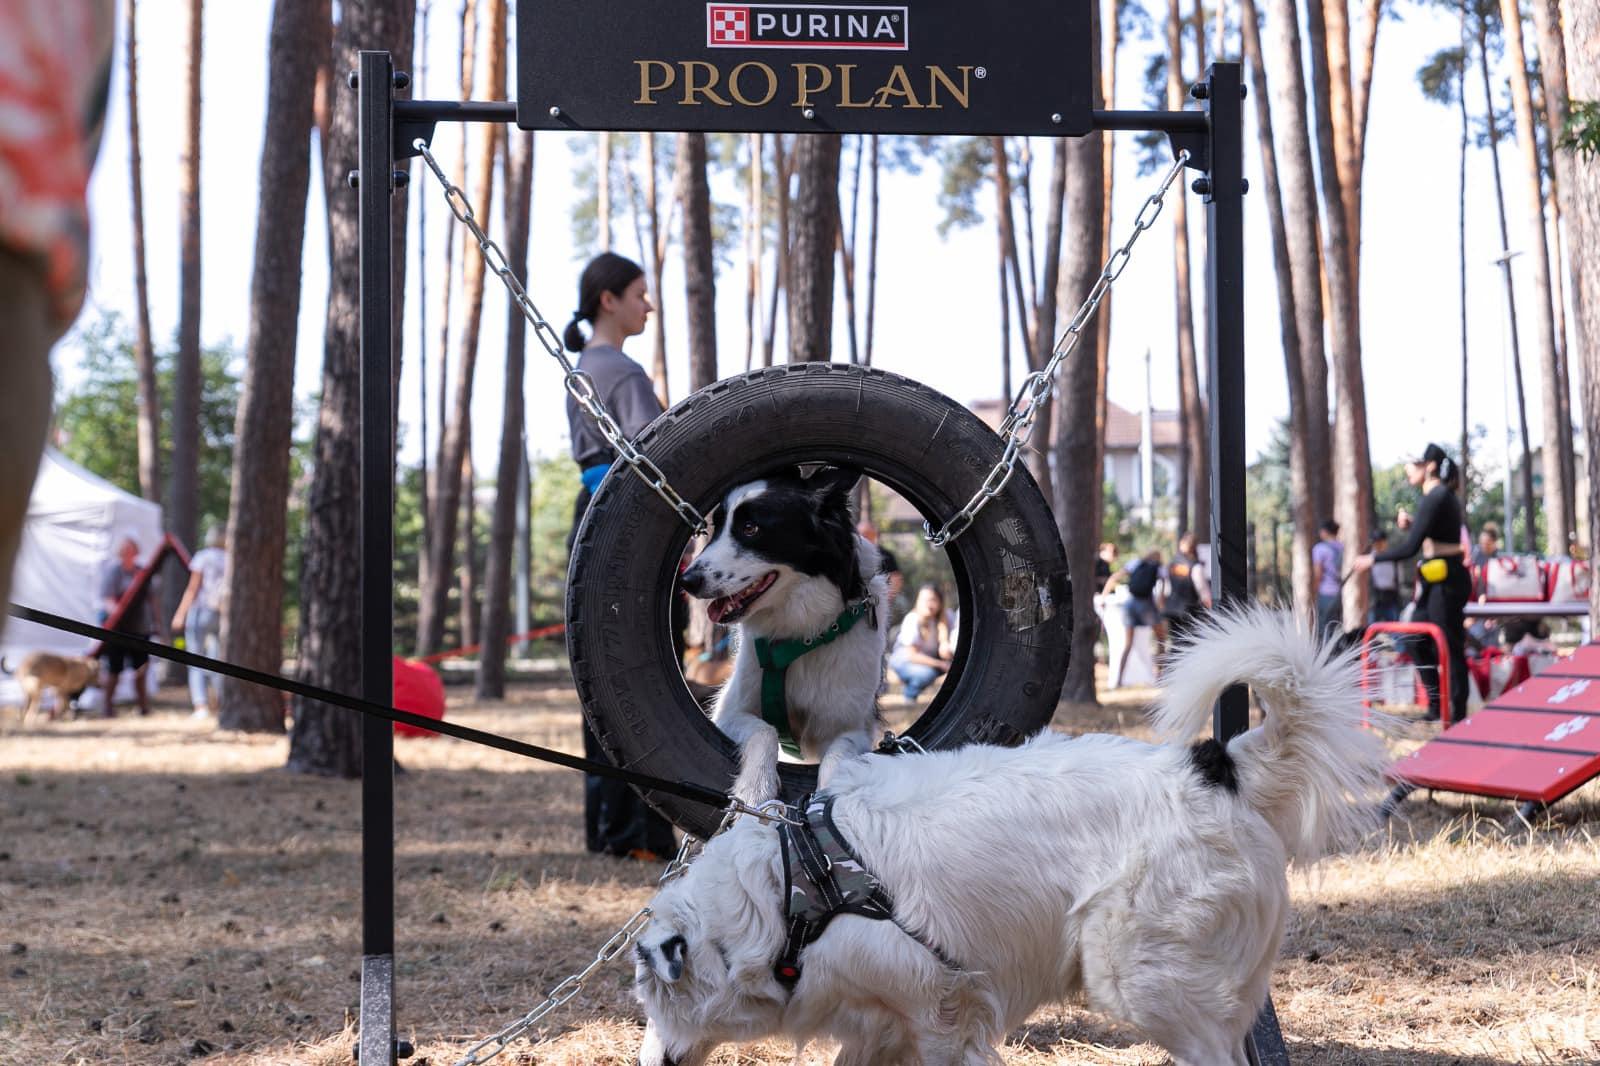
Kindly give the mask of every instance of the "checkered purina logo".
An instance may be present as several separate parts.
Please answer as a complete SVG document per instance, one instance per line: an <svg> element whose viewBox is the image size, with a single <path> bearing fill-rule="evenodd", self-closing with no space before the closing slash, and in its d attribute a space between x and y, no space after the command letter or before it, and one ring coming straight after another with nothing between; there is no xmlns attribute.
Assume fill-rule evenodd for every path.
<svg viewBox="0 0 1600 1066"><path fill-rule="evenodd" d="M708 11L710 44L736 44L749 42L749 9L745 7L709 6Z"/></svg>

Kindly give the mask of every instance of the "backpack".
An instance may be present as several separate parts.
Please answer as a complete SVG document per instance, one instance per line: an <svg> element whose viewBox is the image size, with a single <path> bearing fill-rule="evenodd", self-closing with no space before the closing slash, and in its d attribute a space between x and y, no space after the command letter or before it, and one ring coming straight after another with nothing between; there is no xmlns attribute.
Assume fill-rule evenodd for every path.
<svg viewBox="0 0 1600 1066"><path fill-rule="evenodd" d="M1146 560L1141 560L1131 572L1127 584L1131 595L1136 598L1143 599L1149 599L1153 594L1159 575L1159 567Z"/></svg>

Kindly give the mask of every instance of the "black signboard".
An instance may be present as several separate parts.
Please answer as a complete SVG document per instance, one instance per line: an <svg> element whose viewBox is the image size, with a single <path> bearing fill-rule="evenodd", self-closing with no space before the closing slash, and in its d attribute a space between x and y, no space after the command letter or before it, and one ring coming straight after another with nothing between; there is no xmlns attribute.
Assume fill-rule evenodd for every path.
<svg viewBox="0 0 1600 1066"><path fill-rule="evenodd" d="M526 129L751 131L946 134L1077 135L1091 130L1092 72L1088 0L908 0L898 3L745 3L680 0L526 0L518 5L518 124Z"/></svg>

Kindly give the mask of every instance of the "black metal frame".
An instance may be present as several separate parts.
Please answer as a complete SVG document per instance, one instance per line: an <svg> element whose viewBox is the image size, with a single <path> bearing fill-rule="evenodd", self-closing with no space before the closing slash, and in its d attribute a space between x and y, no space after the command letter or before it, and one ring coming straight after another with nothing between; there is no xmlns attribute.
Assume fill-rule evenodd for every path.
<svg viewBox="0 0 1600 1066"><path fill-rule="evenodd" d="M359 116L362 408L361 598L365 628L362 643L362 697L387 706L391 697L393 437L390 379L393 355L390 196L397 185L394 163L415 155L414 138L430 139L437 122L516 122L515 103L395 100L396 75L388 52L360 53ZM1213 589L1219 601L1243 601L1247 592L1247 531L1245 507L1243 257L1243 85L1238 62L1217 62L1191 93L1206 104L1203 112L1099 110L1093 113L1096 131L1140 130L1165 132L1176 150L1189 149L1189 167L1201 173L1192 185L1206 203L1208 331ZM363 724L363 955L359 1050L361 1062L394 1064L410 1047L395 1040L393 1010L394 832L391 724L368 718ZM1258 1066L1289 1063L1270 999L1247 1041L1248 1058ZM1214 734L1225 740L1247 729L1247 691L1238 685L1226 693L1214 711Z"/></svg>

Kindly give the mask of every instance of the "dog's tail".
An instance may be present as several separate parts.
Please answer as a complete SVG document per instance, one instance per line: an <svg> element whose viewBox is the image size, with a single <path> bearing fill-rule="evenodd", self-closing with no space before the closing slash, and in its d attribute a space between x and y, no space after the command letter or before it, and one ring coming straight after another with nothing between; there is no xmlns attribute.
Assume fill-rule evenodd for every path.
<svg viewBox="0 0 1600 1066"><path fill-rule="evenodd" d="M1292 612L1256 607L1222 610L1197 626L1192 636L1175 654L1163 675L1163 689L1152 722L1164 736L1189 739L1209 723L1213 705L1227 687L1244 682L1254 689L1264 710L1264 724L1233 739L1226 747L1241 797L1274 827L1294 862L1307 863L1358 838L1372 824L1371 805L1363 802L1382 785L1382 773L1390 758L1380 733L1393 729L1392 720L1363 708L1355 656L1321 641L1297 626Z"/></svg>

